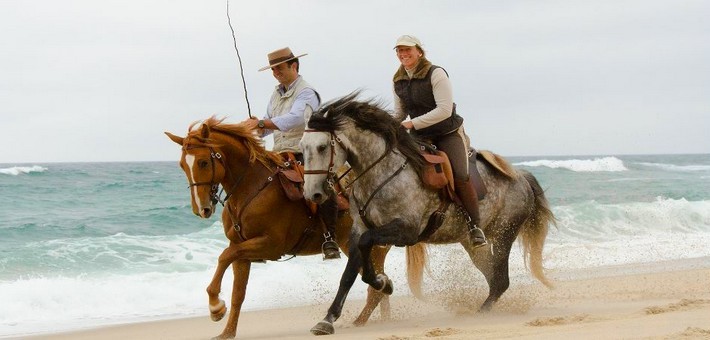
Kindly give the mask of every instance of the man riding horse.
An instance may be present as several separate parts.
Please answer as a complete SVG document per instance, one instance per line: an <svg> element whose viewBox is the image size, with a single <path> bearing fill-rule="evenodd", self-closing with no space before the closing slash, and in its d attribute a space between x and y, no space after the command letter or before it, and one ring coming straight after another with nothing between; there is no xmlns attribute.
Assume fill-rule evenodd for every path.
<svg viewBox="0 0 710 340"><path fill-rule="evenodd" d="M274 139L273 151L281 153L284 158L297 161L303 165L303 157L298 145L304 131L305 125L312 112L318 109L320 102L320 97L313 87L299 75L299 58L308 54L296 55L287 47L272 52L268 54L269 65L260 69L259 72L270 68L274 77L279 83L275 88L267 107L267 112L263 119L250 118L242 122L248 127L257 131L263 137L273 133ZM318 208L318 215L323 221L327 229L324 233L324 241L322 248L324 259L340 259L339 247L335 241L335 227L338 211L337 202L334 198L320 204Z"/></svg>

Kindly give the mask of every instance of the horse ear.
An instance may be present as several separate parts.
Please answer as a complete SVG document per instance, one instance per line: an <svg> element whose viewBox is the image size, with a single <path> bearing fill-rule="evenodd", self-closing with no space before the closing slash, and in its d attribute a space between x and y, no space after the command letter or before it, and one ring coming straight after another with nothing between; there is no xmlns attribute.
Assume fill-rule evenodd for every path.
<svg viewBox="0 0 710 340"><path fill-rule="evenodd" d="M180 145L183 145L184 139L183 137L178 136L174 135L169 132L164 132L171 140Z"/></svg>
<svg viewBox="0 0 710 340"><path fill-rule="evenodd" d="M208 138L210 133L210 129L208 125L205 123L202 124L201 132L201 136L203 139L207 139Z"/></svg>

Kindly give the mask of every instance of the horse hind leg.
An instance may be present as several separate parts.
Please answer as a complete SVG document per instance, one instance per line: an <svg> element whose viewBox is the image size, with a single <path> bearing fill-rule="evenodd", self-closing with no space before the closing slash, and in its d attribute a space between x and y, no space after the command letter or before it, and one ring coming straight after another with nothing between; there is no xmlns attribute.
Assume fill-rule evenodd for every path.
<svg viewBox="0 0 710 340"><path fill-rule="evenodd" d="M501 240L499 236L492 235L488 237L491 247L475 248L467 242L463 245L475 266L479 269L486 279L489 289L488 297L480 307L478 312L485 312L490 311L492 307L509 287L510 282L509 275L509 255L512 244L515 239L509 240L506 236L505 240Z"/></svg>
<svg viewBox="0 0 710 340"><path fill-rule="evenodd" d="M366 324L375 308L380 304L380 310L381 318L385 320L389 319L391 314L389 302L389 296L386 295L376 290L372 287L368 287L366 304L358 317L354 320L353 324L356 326L362 326ZM384 264L386 256L391 247L388 246L386 247L379 247L373 248L372 258L374 267L377 273L384 273Z"/></svg>
<svg viewBox="0 0 710 340"><path fill-rule="evenodd" d="M495 303L509 287L509 269L507 260L495 261L499 263L494 266L493 272L485 277L489 286L489 295L479 309L479 312L485 312L490 311Z"/></svg>

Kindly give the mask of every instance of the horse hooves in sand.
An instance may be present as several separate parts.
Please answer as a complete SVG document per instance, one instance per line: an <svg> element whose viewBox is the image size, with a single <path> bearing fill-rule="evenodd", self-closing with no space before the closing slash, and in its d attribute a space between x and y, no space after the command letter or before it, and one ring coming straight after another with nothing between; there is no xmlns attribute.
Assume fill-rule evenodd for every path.
<svg viewBox="0 0 710 340"><path fill-rule="evenodd" d="M334 327L332 323L326 321L322 321L317 324L310 330L313 335L330 335L334 334Z"/></svg>
<svg viewBox="0 0 710 340"><path fill-rule="evenodd" d="M393 284L391 280L389 279L387 275L383 274L378 274L376 278L378 282L383 282L382 288L378 290L384 294L389 295L393 294Z"/></svg>
<svg viewBox="0 0 710 340"><path fill-rule="evenodd" d="M220 300L219 304L215 306L210 306L210 316L211 320L216 322L221 320L226 314L227 310L224 300Z"/></svg>

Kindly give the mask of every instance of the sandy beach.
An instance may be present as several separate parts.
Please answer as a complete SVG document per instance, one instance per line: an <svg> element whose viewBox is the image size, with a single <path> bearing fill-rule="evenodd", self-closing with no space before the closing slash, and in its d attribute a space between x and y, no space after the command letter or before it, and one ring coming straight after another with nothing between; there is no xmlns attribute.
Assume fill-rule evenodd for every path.
<svg viewBox="0 0 710 340"><path fill-rule="evenodd" d="M472 312L483 299L483 291L474 291L467 297L466 292L456 291L431 295L428 302L405 296L392 298L392 318L384 321L376 310L370 322L363 327L354 327L351 323L363 305L363 301L347 301L343 315L336 323L336 334L324 339L376 339L389 340L412 339L496 339L500 338L539 339L710 339L710 271L707 257L683 262L656 263L631 267L607 268L586 274L582 273L553 273L557 288L550 290L538 283L519 285L514 283L490 313L483 314ZM204 317L137 323L64 333L35 336L31 339L207 339L220 334L225 321L211 322L206 312ZM309 330L325 313L327 304L299 307L246 312L241 315L238 331L238 339L314 339ZM566 274L577 278L565 278Z"/></svg>

